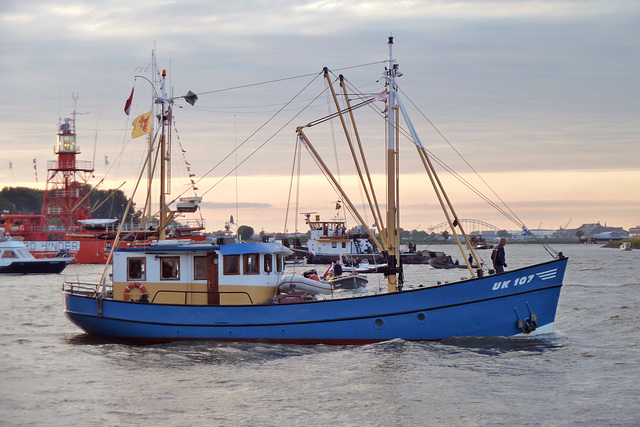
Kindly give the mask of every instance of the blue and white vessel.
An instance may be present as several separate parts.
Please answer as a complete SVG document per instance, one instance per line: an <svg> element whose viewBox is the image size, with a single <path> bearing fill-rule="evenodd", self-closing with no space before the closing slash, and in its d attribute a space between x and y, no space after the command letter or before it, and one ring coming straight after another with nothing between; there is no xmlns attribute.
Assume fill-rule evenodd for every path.
<svg viewBox="0 0 640 427"><path fill-rule="evenodd" d="M327 295L279 295L279 286L285 279L285 258L292 251L278 243L195 244L188 241L160 240L144 247L119 248L112 253L112 281L108 281L105 276L97 284L65 283L63 287L64 312L71 321L89 334L138 342L159 342L179 340L215 340L313 344L364 344L399 338L418 341L439 340L454 336L509 336L548 333L552 331L568 258L556 252L550 261L497 274L485 269L473 269L480 261L439 183L426 152L399 99L396 78L401 75L392 54L393 39L389 37L389 59L385 69L387 113L387 200L396 201L396 123L401 113L435 189L459 247L471 253L475 263L464 257L470 278L427 287L403 287L404 275L398 235L399 226L398 209L390 202L385 215L375 217L380 236L370 236L378 252L385 255L387 289L366 293L332 292ZM296 129L299 139L311 153L315 151L306 131L312 124ZM340 75L347 109L338 108L335 116L346 122L352 109ZM351 211L356 209L347 194L339 188L341 198ZM326 68L325 75L337 107L338 101Z"/></svg>

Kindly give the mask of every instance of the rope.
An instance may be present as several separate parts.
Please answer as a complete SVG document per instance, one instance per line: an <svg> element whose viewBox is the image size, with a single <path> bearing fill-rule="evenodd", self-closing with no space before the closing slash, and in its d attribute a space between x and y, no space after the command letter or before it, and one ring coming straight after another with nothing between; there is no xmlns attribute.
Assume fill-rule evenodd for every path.
<svg viewBox="0 0 640 427"><path fill-rule="evenodd" d="M201 92L196 94L199 96L207 94L224 92L229 91L251 87L268 84L308 77L314 76L318 77L318 73L309 73L300 75L288 77L260 82L236 86L220 89ZM388 61L377 61L375 62L367 63L353 66L340 68L335 71L346 70L368 66L382 63L386 63Z"/></svg>

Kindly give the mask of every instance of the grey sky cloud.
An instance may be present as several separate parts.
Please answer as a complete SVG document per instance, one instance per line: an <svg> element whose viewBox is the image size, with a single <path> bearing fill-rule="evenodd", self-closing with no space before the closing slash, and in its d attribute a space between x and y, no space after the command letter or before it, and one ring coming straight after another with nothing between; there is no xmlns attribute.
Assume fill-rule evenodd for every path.
<svg viewBox="0 0 640 427"><path fill-rule="evenodd" d="M121 109L134 83L134 74L144 74L154 47L161 67L169 68L175 94L206 92L195 107L186 107L176 114L176 125L199 177L260 126L312 78L231 91L219 90L241 85L321 72L323 65L335 69L382 61L387 58L386 36L395 36L394 54L404 74L399 82L402 90L438 128L482 172L536 170L617 170L638 172L637 160L640 156L640 4L636 1L394 1L390 9L388 1L135 1L108 0L99 2L47 0L26 2L8 0L0 4L0 71L4 105L0 121L1 142L14 167L0 166L0 181L4 184L33 183L32 157L37 157L43 175L46 159L51 158L58 118L68 116L73 108L71 92L78 93L78 128L83 156L90 157L115 159L123 147L139 152L138 142L127 140L132 125ZM242 176L289 175L295 126L305 123L312 114L291 122L280 135L241 167ZM380 90L381 64L371 66L340 71L363 91ZM310 92L238 152L240 162L293 116L293 111L310 99ZM458 162L442 153L448 144L423 120L419 130L428 148L447 161ZM137 80L135 108L141 113L147 108L144 83ZM128 157L112 179L122 180L140 165ZM232 157L211 176L221 177L235 166ZM317 106L317 116L327 113Z"/></svg>

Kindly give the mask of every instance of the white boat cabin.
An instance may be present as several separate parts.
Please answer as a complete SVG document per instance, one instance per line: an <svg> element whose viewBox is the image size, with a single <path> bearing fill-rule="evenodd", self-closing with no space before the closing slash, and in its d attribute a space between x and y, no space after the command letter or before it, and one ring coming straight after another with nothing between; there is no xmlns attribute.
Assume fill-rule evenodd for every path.
<svg viewBox="0 0 640 427"><path fill-rule="evenodd" d="M1 265L7 265L12 262L17 260L21 260L34 259L33 255L29 252L21 241L4 240L0 240L0 260L2 260Z"/></svg>
<svg viewBox="0 0 640 427"><path fill-rule="evenodd" d="M345 218L337 218L329 220L321 220L319 215L315 215L314 217L308 216L306 221L310 229L310 237L307 243L308 249L311 253L318 255L331 255L337 257L341 254L370 254L374 253L374 248L369 241L366 234L351 235L347 230Z"/></svg>
<svg viewBox="0 0 640 427"><path fill-rule="evenodd" d="M145 302L196 305L246 305L266 303L275 296L284 271L284 258L293 251L278 243L243 243L217 246L188 244L176 245L175 241L161 241L151 247L119 249L113 254L113 299L118 300L141 300Z"/></svg>

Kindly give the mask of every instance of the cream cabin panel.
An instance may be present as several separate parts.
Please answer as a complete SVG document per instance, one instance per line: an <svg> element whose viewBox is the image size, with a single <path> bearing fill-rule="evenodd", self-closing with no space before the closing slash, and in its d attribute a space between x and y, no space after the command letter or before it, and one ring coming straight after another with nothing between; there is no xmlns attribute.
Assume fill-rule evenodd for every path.
<svg viewBox="0 0 640 427"><path fill-rule="evenodd" d="M202 305L207 305L207 283L192 283L168 282L164 281L162 282L139 282L147 292L149 302L169 304L185 304ZM114 282L113 287L114 300L125 301L125 289L132 283L126 282ZM130 301L137 301L142 295L142 290L137 287L130 286L131 289L129 293Z"/></svg>

